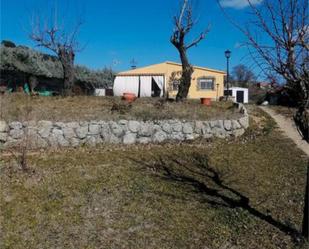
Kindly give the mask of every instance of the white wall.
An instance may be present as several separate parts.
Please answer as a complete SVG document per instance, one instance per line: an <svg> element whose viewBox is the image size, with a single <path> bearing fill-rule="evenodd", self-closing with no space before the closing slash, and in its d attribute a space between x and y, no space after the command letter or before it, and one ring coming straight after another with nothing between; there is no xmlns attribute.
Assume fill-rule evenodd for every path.
<svg viewBox="0 0 309 249"><path fill-rule="evenodd" d="M105 95L106 90L102 88L96 88L95 90L95 94L93 95L98 96L105 96L106 94Z"/></svg>
<svg viewBox="0 0 309 249"><path fill-rule="evenodd" d="M244 103L248 103L249 101L249 93L248 88L235 87L231 87L231 88L228 89L231 90L232 90L232 95L235 99L234 101L236 102L237 91L243 91L244 93ZM225 90L227 90L226 88Z"/></svg>

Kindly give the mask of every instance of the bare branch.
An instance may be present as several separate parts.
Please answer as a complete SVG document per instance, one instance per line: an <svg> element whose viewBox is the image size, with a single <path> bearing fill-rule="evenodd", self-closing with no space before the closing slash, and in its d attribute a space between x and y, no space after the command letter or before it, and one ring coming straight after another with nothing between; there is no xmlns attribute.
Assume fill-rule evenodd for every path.
<svg viewBox="0 0 309 249"><path fill-rule="evenodd" d="M209 31L209 28L202 32L201 32L199 36L189 44L186 44L185 39L192 29L197 22L193 17L193 12L192 1L184 0L180 9L180 14L173 17L174 23L174 27L173 32L170 39L171 43L176 47L179 53L182 64L182 76L180 82L179 89L176 98L177 101L180 101L187 97L190 85L191 85L191 77L193 72L193 68L190 64L187 55L187 50L194 46L198 45L198 43L204 39L206 35Z"/></svg>
<svg viewBox="0 0 309 249"><path fill-rule="evenodd" d="M80 21L75 25L71 33L66 30L58 25L57 9L56 7L49 20L47 17L44 21L37 15L34 22L32 20L32 30L29 35L30 39L31 39L39 46L44 47L50 50L56 54L58 58L62 65L63 70L64 90L64 95L71 95L74 82L75 78L74 71L74 61L76 52L80 51L79 44L77 40L77 36L79 32L80 28L83 23Z"/></svg>
<svg viewBox="0 0 309 249"><path fill-rule="evenodd" d="M182 24L183 17L187 8L188 4L188 0L184 0L182 8L180 14L178 19L177 17L177 27L180 28L181 28Z"/></svg>
<svg viewBox="0 0 309 249"><path fill-rule="evenodd" d="M207 28L206 30L201 33L199 37L195 39L192 43L186 46L186 49L188 49L194 46L197 46L200 41L202 41L206 36L208 32L209 34L210 28Z"/></svg>
<svg viewBox="0 0 309 249"><path fill-rule="evenodd" d="M236 27L246 36L248 49L253 59L259 66L268 71L271 70L281 75L287 82L287 87L294 90L294 95L298 97L298 105L308 107L309 105L309 80L308 76L309 52L309 37L308 0L264 0L260 6L253 5L251 1L247 0L252 13L250 22L247 27L244 27L232 19L221 6L219 0L217 0L223 12L228 19ZM262 34L263 39L260 39L256 34Z"/></svg>

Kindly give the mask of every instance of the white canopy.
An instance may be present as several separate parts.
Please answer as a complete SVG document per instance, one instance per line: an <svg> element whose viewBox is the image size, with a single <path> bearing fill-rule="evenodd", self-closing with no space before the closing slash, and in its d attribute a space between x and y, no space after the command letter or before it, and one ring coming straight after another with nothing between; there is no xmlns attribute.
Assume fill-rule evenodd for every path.
<svg viewBox="0 0 309 249"><path fill-rule="evenodd" d="M138 95L139 81L139 77L137 76L128 76L122 77L117 76L114 81L113 91L115 96L122 96L124 92L125 93L132 93L136 94L136 96Z"/></svg>
<svg viewBox="0 0 309 249"><path fill-rule="evenodd" d="M164 76L123 76L119 75L121 76L116 76L113 88L115 97L116 96L122 96L124 92L125 93L133 93L137 96L142 97L151 97L156 93L154 92L160 90L160 97L162 97L164 93Z"/></svg>

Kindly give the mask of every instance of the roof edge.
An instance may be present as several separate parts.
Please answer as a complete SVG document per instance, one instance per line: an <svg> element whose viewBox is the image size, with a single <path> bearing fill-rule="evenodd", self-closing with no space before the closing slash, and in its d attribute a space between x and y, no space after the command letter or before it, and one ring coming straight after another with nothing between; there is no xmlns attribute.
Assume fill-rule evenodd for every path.
<svg viewBox="0 0 309 249"><path fill-rule="evenodd" d="M135 75L139 75L136 71L141 69L162 64L167 64L171 65L182 66L182 64L176 62L170 61L164 61L166 62L157 63L134 69L129 70L120 72L115 75L118 76L124 76ZM226 72L224 71L214 69L203 67L193 65L194 70L195 69L198 69L212 72L219 73L225 75L226 75ZM161 73L151 74L143 73L145 74L140 73L140 75L159 75L166 74L163 72Z"/></svg>
<svg viewBox="0 0 309 249"><path fill-rule="evenodd" d="M211 69L211 68L204 67L193 65L192 64L193 68L204 70L215 72L225 74L227 73L224 71L219 70L215 69ZM179 63L170 61L167 61L164 63L168 64L181 66L183 64Z"/></svg>

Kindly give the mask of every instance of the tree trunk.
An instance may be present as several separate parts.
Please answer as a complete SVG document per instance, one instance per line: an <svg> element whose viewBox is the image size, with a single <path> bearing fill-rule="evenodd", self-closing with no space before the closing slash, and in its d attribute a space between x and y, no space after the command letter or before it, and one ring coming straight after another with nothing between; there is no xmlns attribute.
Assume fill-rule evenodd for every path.
<svg viewBox="0 0 309 249"><path fill-rule="evenodd" d="M309 200L308 198L309 192L309 163L308 161L307 172L307 181L305 195L305 201L304 212L303 221L302 234L304 238L308 241L309 241L309 214L308 216L309 202L308 204Z"/></svg>
<svg viewBox="0 0 309 249"><path fill-rule="evenodd" d="M308 143L309 143L309 112L307 108L303 106L299 107L294 118L295 123L304 140Z"/></svg>
<svg viewBox="0 0 309 249"><path fill-rule="evenodd" d="M74 84L74 66L71 64L67 64L69 65L63 65L64 75L64 93L63 91L64 96L70 96L74 93L72 91Z"/></svg>
<svg viewBox="0 0 309 249"><path fill-rule="evenodd" d="M182 101L187 98L188 93L191 85L191 80L193 72L193 68L190 64L187 57L186 50L185 48L181 47L179 48L177 48L179 52L182 64L182 76L180 80L180 83L178 91L176 98L176 101Z"/></svg>
<svg viewBox="0 0 309 249"><path fill-rule="evenodd" d="M34 92L35 87L38 85L38 80L36 76L32 75L29 77L29 81L30 91L31 93L35 93Z"/></svg>
<svg viewBox="0 0 309 249"><path fill-rule="evenodd" d="M309 104L309 94L308 83L305 81L300 81L296 84L293 85L298 86L293 89L295 94L298 107L298 109L294 118L295 124L296 122L297 127L301 134L304 140L308 142L309 144L309 110L308 112Z"/></svg>
<svg viewBox="0 0 309 249"><path fill-rule="evenodd" d="M60 50L59 54L59 58L60 58L62 64L64 77L63 80L63 95L66 96L70 96L74 93L72 91L74 84L75 77L74 64L74 55L73 51L70 51Z"/></svg>

